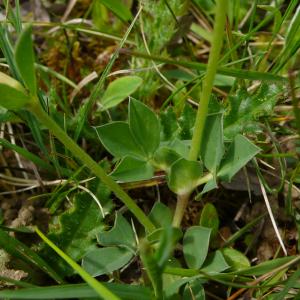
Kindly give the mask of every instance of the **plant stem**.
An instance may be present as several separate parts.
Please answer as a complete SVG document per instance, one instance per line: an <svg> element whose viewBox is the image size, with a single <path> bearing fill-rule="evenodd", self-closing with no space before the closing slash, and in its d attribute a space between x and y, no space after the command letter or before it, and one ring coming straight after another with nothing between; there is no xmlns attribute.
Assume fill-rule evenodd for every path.
<svg viewBox="0 0 300 300"><path fill-rule="evenodd" d="M120 199L133 214L137 219L145 228L149 232L153 231L156 228L153 224L141 209L139 208L131 197L109 176L106 173L101 167L66 134L48 115L43 109L37 99L34 100L29 109L37 118L41 123L49 129L52 133L71 153L85 164L90 170L93 173Z"/></svg>
<svg viewBox="0 0 300 300"><path fill-rule="evenodd" d="M217 3L215 20L212 44L207 67L207 72L203 82L202 91L200 95L200 104L198 108L194 129L190 151L188 159L196 161L198 159L198 155L201 148L204 128L208 111L209 101L213 85L214 78L217 70L220 51L222 46L225 22L226 20L227 4L228 0L218 0ZM173 220L173 226L179 227L180 225L192 191L182 195L178 195L177 199L177 203ZM203 177L203 183L207 182L212 178L212 174L209 174Z"/></svg>
<svg viewBox="0 0 300 300"><path fill-rule="evenodd" d="M191 193L186 193L188 194L179 195L177 196L177 200L175 212L172 225L175 227L180 227L181 222L185 211L188 203L189 198Z"/></svg>
<svg viewBox="0 0 300 300"><path fill-rule="evenodd" d="M198 108L193 135L189 157L190 160L197 160L199 152L201 148L205 123L208 111L208 107L214 79L218 65L218 61L220 52L222 46L226 16L227 8L227 0L219 0L217 1L215 22L211 49L209 57L207 69L207 73L203 81L202 90L200 96L200 104Z"/></svg>
<svg viewBox="0 0 300 300"><path fill-rule="evenodd" d="M180 227L181 222L190 197L191 192L188 192L188 193L180 195L177 196L177 202L174 216L172 225L175 227ZM206 183L213 178L213 174L211 173L209 173L207 174L201 178L201 180L199 183L199 185Z"/></svg>

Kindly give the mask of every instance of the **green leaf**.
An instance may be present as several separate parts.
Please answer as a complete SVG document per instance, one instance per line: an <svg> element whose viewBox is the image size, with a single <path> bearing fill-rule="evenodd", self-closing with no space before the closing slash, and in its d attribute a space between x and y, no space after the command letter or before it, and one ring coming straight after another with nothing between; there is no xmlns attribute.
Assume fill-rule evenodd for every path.
<svg viewBox="0 0 300 300"><path fill-rule="evenodd" d="M155 166L159 168L160 170L169 171L170 168L173 163L180 158L180 156L177 152L172 149L168 147L161 147L155 152L154 157Z"/></svg>
<svg viewBox="0 0 300 300"><path fill-rule="evenodd" d="M187 194L187 193L191 192L194 188L198 186L200 180L201 180L203 172L202 170L202 166L200 162L192 161L187 160L183 158L176 161L170 168L170 173L168 177L168 184L170 189L175 193L179 195Z"/></svg>
<svg viewBox="0 0 300 300"><path fill-rule="evenodd" d="M168 144L168 148L170 148L174 150L176 152L182 157L187 159L189 154L190 145L190 141L182 141L177 138L175 138L172 142Z"/></svg>
<svg viewBox="0 0 300 300"><path fill-rule="evenodd" d="M36 233L37 233L42 240L50 247L69 265L85 282L89 284L89 286L93 288L99 296L104 298L105 299L115 300L119 300L121 299L117 296L104 286L104 285L94 278L88 273L79 265L71 258L64 252L59 248L50 240L37 228L35 228Z"/></svg>
<svg viewBox="0 0 300 300"><path fill-rule="evenodd" d="M129 126L131 131L134 138L137 142L142 148L145 154L149 157L151 157L157 149L159 145L160 141L160 126L159 121L155 113L150 110L146 105L141 102L131 98L129 105Z"/></svg>
<svg viewBox="0 0 300 300"><path fill-rule="evenodd" d="M237 271L249 268L250 267L250 263L247 257L239 251L232 248L224 248L223 250L222 248L222 253L225 258L225 259L230 266L232 271Z"/></svg>
<svg viewBox="0 0 300 300"><path fill-rule="evenodd" d="M231 139L235 137L238 133L251 132L257 132L258 127L259 123L257 121L258 117L271 115L278 98L278 94L280 93L280 88L274 84L272 85L263 84L257 92L252 95L248 93L246 89L242 89L238 91L235 96L229 96L228 100L230 105L229 113L224 117L224 134L227 138Z"/></svg>
<svg viewBox="0 0 300 300"><path fill-rule="evenodd" d="M179 291L181 287L193 279L189 277L183 277L185 278L181 278L174 281L169 285L167 286L166 287L164 291L166 298L167 299L169 300L178 299L178 294L181 292ZM180 297L179 299L181 299Z"/></svg>
<svg viewBox="0 0 300 300"><path fill-rule="evenodd" d="M170 226L163 228L158 248L155 254L155 259L159 268L163 270L167 263L177 243L182 236L182 231L178 228L174 228Z"/></svg>
<svg viewBox="0 0 300 300"><path fill-rule="evenodd" d="M201 158L203 161L206 168L211 172L215 174L218 168L224 153L223 129L223 118L222 114L215 114L207 117L205 127L203 139L204 141L201 151Z"/></svg>
<svg viewBox="0 0 300 300"><path fill-rule="evenodd" d="M123 157L129 155L134 157L138 157L142 158L145 156L142 150L135 140L129 128L129 125L125 122L116 121L118 122L114 122L110 123L95 128L101 141L104 146L110 153L116 157Z"/></svg>
<svg viewBox="0 0 300 300"><path fill-rule="evenodd" d="M108 86L102 98L101 99L101 110L103 111L115 106L122 102L124 100L134 92L135 92L140 85L141 85L143 80L140 77L136 76L125 76L115 80L111 83Z"/></svg>
<svg viewBox="0 0 300 300"><path fill-rule="evenodd" d="M128 248L134 251L136 247L136 241L133 229L126 219L120 214L122 213L116 213L115 223L113 227L110 231L107 231L101 232L97 235L98 241L102 246L120 246Z"/></svg>
<svg viewBox="0 0 300 300"><path fill-rule="evenodd" d="M129 8L119 0L98 0L109 9L118 17L123 21L128 21L132 19L132 15Z"/></svg>
<svg viewBox="0 0 300 300"><path fill-rule="evenodd" d="M184 108L181 115L178 120L178 124L180 128L180 134L179 132L180 138L180 139L184 140L188 140L192 139L192 128L194 127L196 116L196 112L190 105L186 104L184 107Z"/></svg>
<svg viewBox="0 0 300 300"><path fill-rule="evenodd" d="M185 234L183 240L183 251L185 260L189 268L200 269L203 264L207 256L211 231L211 229L199 226L193 226L188 229Z"/></svg>
<svg viewBox="0 0 300 300"><path fill-rule="evenodd" d="M63 213L59 218L59 224L52 228L50 227L49 239L50 239L66 254L76 261L80 259L88 252L96 247L96 234L103 229L103 218L99 208L93 199L86 193L77 193L74 199L74 206L69 210ZM46 248L43 252L43 256L54 265L60 268L62 272L66 271L68 274L69 270L65 268L65 264L58 256L54 255L52 250L50 248Z"/></svg>
<svg viewBox="0 0 300 300"><path fill-rule="evenodd" d="M7 233L4 230L0 229L0 248L4 249L5 251L13 257L21 259L23 261L33 265L40 269L47 274L57 282L59 283L63 283L62 277L43 259L36 253L31 249L21 242L16 239L12 237Z"/></svg>
<svg viewBox="0 0 300 300"><path fill-rule="evenodd" d="M217 181L216 183L216 178L214 178L210 180L204 185L202 192L201 190L201 195L202 195L214 189L218 188Z"/></svg>
<svg viewBox="0 0 300 300"><path fill-rule="evenodd" d="M297 8L296 12L294 14L292 19L289 23L289 25L287 29L285 43L285 48L292 48L293 44L298 42L299 44L300 34L299 30L300 26L300 4Z"/></svg>
<svg viewBox="0 0 300 300"><path fill-rule="evenodd" d="M184 289L183 296L182 300L192 300L190 299L197 300L204 300L206 299L205 295L205 291L203 286L202 284L202 280L196 278L196 279L189 281L186 285Z"/></svg>
<svg viewBox="0 0 300 300"><path fill-rule="evenodd" d="M161 267L159 267L155 254L153 247L151 246L147 240L142 240L140 244L140 255L144 268L147 273L149 279L150 279L155 295L155 299L163 299L163 288L162 273L163 271Z"/></svg>
<svg viewBox="0 0 300 300"><path fill-rule="evenodd" d="M9 110L15 110L23 108L26 104L30 102L31 99L29 97L26 91L20 83L13 78L1 72L0 73L0 95L1 93L0 102L0 106L1 106Z"/></svg>
<svg viewBox="0 0 300 300"><path fill-rule="evenodd" d="M219 217L216 209L214 205L210 203L207 203L203 208L201 213L199 225L204 227L211 228L212 232L211 233L211 238L213 238L217 235L219 226Z"/></svg>
<svg viewBox="0 0 300 300"><path fill-rule="evenodd" d="M11 143L8 141L4 139L0 138L0 145L7 148L12 150L21 155L28 160L31 161L37 166L46 170L50 173L57 174L55 168L51 165L46 162L38 156L24 148L23 148ZM0 119L0 124L1 122L1 117Z"/></svg>
<svg viewBox="0 0 300 300"><path fill-rule="evenodd" d="M29 288L16 290L4 290L0 291L0 298L17 299L26 299L30 300L37 299L35 300L47 299L51 300L56 299L77 299L81 298L88 299L90 298L95 299L107 300L99 296L89 285L84 283L78 284L73 284L53 286ZM102 284L108 289L124 300L149 300L153 299L150 289L142 286L136 285L129 285L103 282Z"/></svg>
<svg viewBox="0 0 300 300"><path fill-rule="evenodd" d="M221 164L220 169L217 175L220 179L229 182L236 173L243 167L259 152L260 152L260 148L259 148L251 142L245 137L241 135L237 135L232 143L229 148L228 152L225 157Z"/></svg>
<svg viewBox="0 0 300 300"><path fill-rule="evenodd" d="M217 250L217 251L208 255L206 260L201 269L202 272L206 273L211 275L220 273L226 270L231 267L227 264L227 263L221 251Z"/></svg>
<svg viewBox="0 0 300 300"><path fill-rule="evenodd" d="M238 274L248 276L259 276L267 273L290 262L296 258L296 256L289 256L285 257L282 257L263 262L258 265L249 267L250 268L243 269L235 272L235 274Z"/></svg>
<svg viewBox="0 0 300 300"><path fill-rule="evenodd" d="M161 128L162 134L162 139L165 140L171 140L175 135L176 137L179 131L179 126L177 122L177 117L174 111L173 107L169 106L166 110L161 112L159 117L160 117Z"/></svg>
<svg viewBox="0 0 300 300"><path fill-rule="evenodd" d="M137 159L129 156L125 156L116 167L112 173L110 174L114 179L119 180L123 182L129 182L136 181L151 179L154 173L154 170L151 164L148 162L144 160Z"/></svg>
<svg viewBox="0 0 300 300"><path fill-rule="evenodd" d="M254 80L268 81L277 82L275 81L282 82L287 82L287 78L285 77L273 74L270 72L264 72L254 71L243 69L238 69L230 67L217 67L217 73L233 77ZM206 71L207 65L202 63L180 60L169 59L161 56L151 55L146 54L138 52L131 53L131 55L135 57L140 57L148 60L161 62L166 64L182 66L186 68L193 69L200 71Z"/></svg>
<svg viewBox="0 0 300 300"><path fill-rule="evenodd" d="M155 203L150 212L148 218L149 216L149 218L157 228L171 226L172 222L172 218L173 218L170 208L161 202L155 202Z"/></svg>
<svg viewBox="0 0 300 300"><path fill-rule="evenodd" d="M26 86L30 92L31 95L36 95L37 91L37 87L35 71L34 65L35 61L34 54L32 38L32 26L27 26L23 31L20 36L17 42L15 52L15 58L18 69Z"/></svg>
<svg viewBox="0 0 300 300"><path fill-rule="evenodd" d="M119 247L103 247L105 248L100 248L92 250L83 257L82 262L82 267L90 274L94 277L99 276L105 274L109 274L116 270L120 269L124 266L130 261L133 256L133 252L127 249Z"/></svg>
<svg viewBox="0 0 300 300"><path fill-rule="evenodd" d="M290 276L284 284L284 286L282 290L278 293L274 294L272 294L276 297L272 299L274 300L280 300L289 298L290 291L299 283L300 271L300 269L298 269ZM279 282L284 274L285 276L286 274L286 270L284 270L283 269L282 274L278 280ZM299 300L299 292L298 295L294 299ZM299 288L299 285L298 286Z"/></svg>

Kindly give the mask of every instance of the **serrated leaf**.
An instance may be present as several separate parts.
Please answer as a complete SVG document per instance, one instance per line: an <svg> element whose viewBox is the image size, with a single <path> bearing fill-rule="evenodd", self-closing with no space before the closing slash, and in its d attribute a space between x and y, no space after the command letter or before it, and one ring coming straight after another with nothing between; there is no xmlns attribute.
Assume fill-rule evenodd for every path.
<svg viewBox="0 0 300 300"><path fill-rule="evenodd" d="M155 152L154 157L155 166L162 170L168 171L171 166L174 162L180 158L180 156L177 152L172 149L168 147L161 147Z"/></svg>
<svg viewBox="0 0 300 300"><path fill-rule="evenodd" d="M101 110L103 111L115 106L119 104L134 92L135 92L140 85L141 85L143 80L140 77L136 76L125 76L115 80L111 83L108 86L101 100Z"/></svg>
<svg viewBox="0 0 300 300"><path fill-rule="evenodd" d="M217 274L222 272L226 270L230 267L227 263L221 251L217 250L216 252L209 254L206 260L201 269L202 272L209 274Z"/></svg>
<svg viewBox="0 0 300 300"><path fill-rule="evenodd" d="M6 109L11 110L15 110L23 108L26 104L30 102L30 99L25 89L24 88L18 81L11 77L1 72L0 73L0 95L1 93L0 102L0 106L4 107Z"/></svg>
<svg viewBox="0 0 300 300"><path fill-rule="evenodd" d="M128 222L122 215L121 213L116 213L115 223L113 227L110 231L106 231L100 232L97 236L99 244L103 246L120 246L128 248L132 250L132 251L135 250L136 246L136 241L135 237L134 232L131 225Z"/></svg>
<svg viewBox="0 0 300 300"><path fill-rule="evenodd" d="M97 132L101 142L106 149L113 155L120 158L128 155L135 157L143 158L145 155L143 151L137 143L134 138L129 128L129 125L125 122L118 121L116 122L109 123L102 126L96 127Z"/></svg>
<svg viewBox="0 0 300 300"><path fill-rule="evenodd" d="M207 117L204 132L203 140L205 141L202 146L201 153L201 158L205 166L211 173L216 174L216 172L222 159L224 152L223 129L223 114L215 114Z"/></svg>
<svg viewBox="0 0 300 300"><path fill-rule="evenodd" d="M36 95L37 89L36 77L35 72L34 64L35 62L33 46L32 37L32 26L27 26L22 32L18 40L16 45L15 56L16 63L19 71L23 80L31 95Z"/></svg>
<svg viewBox="0 0 300 300"><path fill-rule="evenodd" d="M118 17L123 21L128 21L132 19L132 15L131 12L126 5L121 2L123 1L117 0L98 0L109 9Z"/></svg>
<svg viewBox="0 0 300 300"><path fill-rule="evenodd" d="M259 152L260 152L260 148L259 148L251 142L245 137L241 135L237 135L232 143L229 148L228 152L225 157L221 164L217 177L225 181L229 182L236 173L244 166Z"/></svg>
<svg viewBox="0 0 300 300"><path fill-rule="evenodd" d="M59 225L50 229L49 238L62 250L75 261L77 261L83 257L87 252L96 247L96 234L103 229L103 218L99 209L99 208L93 199L86 193L78 193L74 199L74 203L72 208L62 214L59 218ZM54 264L61 268L62 272L66 271L67 273L71 270L65 269L65 266L57 256L53 254L52 250L47 248L43 251L43 255Z"/></svg>
<svg viewBox="0 0 300 300"><path fill-rule="evenodd" d="M168 178L168 185L171 190L175 193L179 195L187 194L193 190L198 185L201 178L203 174L202 166L200 162L194 161L190 161L182 158L179 159L171 166L170 171Z"/></svg>
<svg viewBox="0 0 300 300"><path fill-rule="evenodd" d="M109 274L116 270L120 269L124 266L130 261L133 256L133 253L127 249L119 247L103 247L105 248L100 248L92 250L85 255L82 260L82 267L91 275L95 277L105 274Z"/></svg>
<svg viewBox="0 0 300 300"><path fill-rule="evenodd" d="M224 248L223 250L222 248L222 253L225 258L225 259L231 268L232 271L237 271L249 268L250 267L250 263L248 259L244 254L239 251L232 248Z"/></svg>
<svg viewBox="0 0 300 300"><path fill-rule="evenodd" d="M211 233L211 237L214 238L217 234L219 226L219 218L218 213L215 207L212 203L207 203L203 208L201 213L199 225L204 227L211 228L212 232Z"/></svg>
<svg viewBox="0 0 300 300"><path fill-rule="evenodd" d="M157 228L171 226L172 222L172 214L170 208L164 204L160 202L156 202L152 208L148 216L149 218Z"/></svg>
<svg viewBox="0 0 300 300"><path fill-rule="evenodd" d="M116 167L112 173L110 174L114 179L119 180L123 182L128 182L144 180L151 179L154 174L154 170L151 164L148 162L144 160L137 159L129 156L125 156Z"/></svg>
<svg viewBox="0 0 300 300"><path fill-rule="evenodd" d="M255 94L251 95L244 89L238 90L235 96L230 96L228 100L230 104L230 109L228 114L224 118L224 134L227 138L231 139L235 137L238 133L247 132L252 132L257 129L258 125L257 119L261 116L267 116L271 114L275 105L280 91L279 87L273 84L269 85L263 84L260 88Z"/></svg>
<svg viewBox="0 0 300 300"><path fill-rule="evenodd" d="M188 229L185 234L183 240L183 249L184 257L188 267L198 269L202 266L207 256L208 252L211 229L205 227L199 226L193 226Z"/></svg>
<svg viewBox="0 0 300 300"><path fill-rule="evenodd" d="M129 126L133 136L136 141L142 148L145 154L149 157L151 157L157 149L159 145L160 141L160 126L159 121L155 113L143 103L134 99L131 99L129 105Z"/></svg>

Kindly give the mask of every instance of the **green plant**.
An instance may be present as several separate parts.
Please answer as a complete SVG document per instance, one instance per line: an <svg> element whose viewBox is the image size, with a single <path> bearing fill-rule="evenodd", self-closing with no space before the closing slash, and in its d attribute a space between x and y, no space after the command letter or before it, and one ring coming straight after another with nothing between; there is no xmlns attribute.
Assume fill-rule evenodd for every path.
<svg viewBox="0 0 300 300"><path fill-rule="evenodd" d="M247 174L241 185L251 193L255 167L259 177L259 188L264 191L263 184L273 193L280 191L287 183L289 196L285 204L290 216L299 227L297 208L293 205L292 193L299 180L299 163L292 160L293 153L280 153L280 138L286 134L296 134L298 78L290 77L291 96L296 117L296 125L289 114L282 116L288 99L285 73L291 60L296 69L299 43L293 39L299 22L299 8L291 19L291 13L296 7L296 1L291 1L284 13L280 0L271 6L222 0L214 1L141 1L139 8L131 1L119 1L95 1L84 14L91 17L96 28L90 29L83 24L63 23L53 29L63 30L68 38L66 46L70 51L63 74L35 62L31 26L22 29L19 2L13 10L6 2L7 15L17 37L16 47L12 47L12 36L5 23L0 25L0 45L4 57L1 62L10 69L10 76L0 72L0 122L24 120L34 140L29 149L14 142L9 124L9 136L1 136L0 146L13 151L35 164L41 174L39 180L0 173L5 184L24 187L15 193L43 186L42 193L33 195L32 199L48 200L39 205L50 209L47 237L37 227L33 232L30 226L14 228L4 226L5 218L0 214L0 247L16 259L3 267L25 270L30 275L22 282L0 275L0 279L11 283L23 289L0 291L0 297L11 299L155 299L159 300L192 299L204 300L212 282L225 288L222 296L234 300L243 293L258 299L270 294L272 299L283 299L299 289L297 271L290 276L299 256L281 257L280 249L274 249L274 259L253 265L257 252L248 250L256 241L255 233L267 214L251 216L239 229L231 211L241 216L239 193L234 197L219 186L232 186L241 173ZM87 36L101 36L120 43L104 68L96 85L90 84L89 68L83 68L79 85L68 78L66 70L78 55L76 46L88 40ZM254 157L267 158L270 166L278 158L280 171L280 182L277 187L269 186L263 177L272 173L261 169ZM173 29L181 23L175 18L187 11L187 6L193 14L191 31L173 34ZM207 51L207 41L212 44L207 64L194 62L203 42ZM286 32L286 40L277 59L273 41L279 33ZM127 66L124 54L131 55L132 66L141 68L111 72L114 63ZM102 32L103 28L120 33L127 22L133 20L123 38ZM272 31L266 43L260 44L260 29ZM111 80L110 74L141 72ZM257 9L267 13L264 20L256 16ZM53 77L62 84L61 92L51 81ZM178 47L162 50L172 40ZM161 94L150 108L159 85ZM32 147L37 147L43 157L30 152ZM281 125L282 120L292 121L287 128ZM39 245L33 237L36 232L42 240ZM156 61L165 64L151 70ZM150 189L159 184L166 184L162 189ZM140 15L139 29L133 26ZM45 286L50 280L54 280L57 285ZM189 39L200 42L191 47ZM48 277L37 279L41 271ZM170 27L160 30L165 21ZM211 23L214 28L213 39L210 30ZM132 13L137 7L138 11L134 19ZM175 211L172 201L177 196ZM205 53L198 57L206 61ZM222 47L225 37L227 33L227 43ZM287 235L292 224L287 224ZM120 48L129 45L131 50ZM154 11L157 17L152 23ZM114 195L122 202L114 201Z"/></svg>

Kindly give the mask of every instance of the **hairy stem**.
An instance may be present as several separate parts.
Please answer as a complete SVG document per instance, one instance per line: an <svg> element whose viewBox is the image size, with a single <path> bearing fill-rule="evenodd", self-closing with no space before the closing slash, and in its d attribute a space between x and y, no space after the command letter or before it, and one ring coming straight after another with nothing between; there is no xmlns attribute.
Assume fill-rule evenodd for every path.
<svg viewBox="0 0 300 300"><path fill-rule="evenodd" d="M226 18L227 6L227 0L218 0L217 3L215 21L212 44L208 62L207 71L206 75L203 81L202 91L200 95L200 104L198 108L193 135L189 157L190 160L197 160L199 152L201 148L204 128L208 110L209 101L213 85L213 83L218 65L218 61L223 40L225 22Z"/></svg>
<svg viewBox="0 0 300 300"><path fill-rule="evenodd" d="M96 162L84 151L57 125L48 115L43 109L38 101L39 100L35 100L30 107L30 110L44 126L46 126L59 141L76 157L85 164L85 166L89 168L91 172L95 174L127 207L133 214L137 219L145 228L149 232L153 231L156 228L145 214L136 204L132 198L101 168L97 162Z"/></svg>

